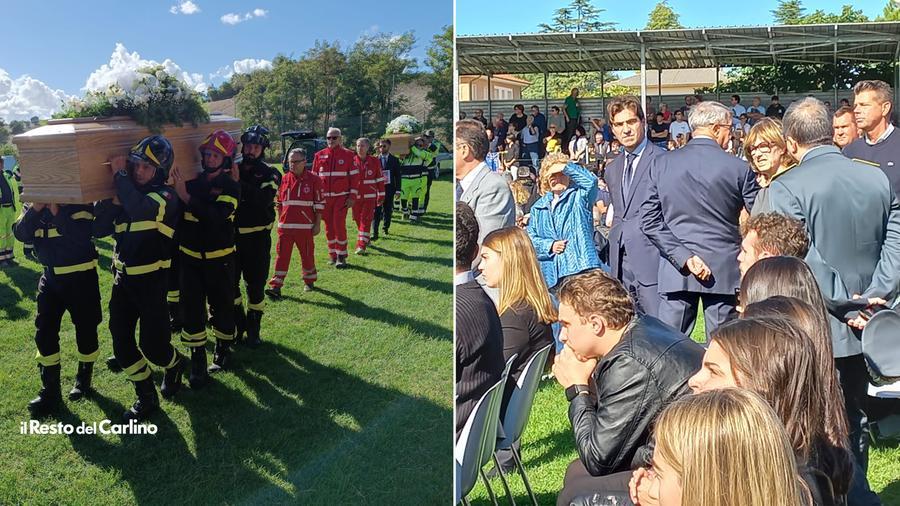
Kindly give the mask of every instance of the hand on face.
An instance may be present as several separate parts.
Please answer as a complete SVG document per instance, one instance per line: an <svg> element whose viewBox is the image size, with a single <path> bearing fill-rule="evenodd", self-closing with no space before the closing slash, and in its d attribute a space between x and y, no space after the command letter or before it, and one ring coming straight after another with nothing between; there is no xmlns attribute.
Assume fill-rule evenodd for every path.
<svg viewBox="0 0 900 506"><path fill-rule="evenodd" d="M559 383L563 388L567 388L572 385L579 384L585 385L589 383L590 377L599 361L595 358L585 358L578 356L578 354L568 346L564 346L560 353L556 355L552 369L555 377Z"/></svg>

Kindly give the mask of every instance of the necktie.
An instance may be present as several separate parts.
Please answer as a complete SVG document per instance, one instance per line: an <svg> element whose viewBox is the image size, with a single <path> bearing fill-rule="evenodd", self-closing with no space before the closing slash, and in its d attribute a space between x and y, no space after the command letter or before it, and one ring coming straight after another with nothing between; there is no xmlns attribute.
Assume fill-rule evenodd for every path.
<svg viewBox="0 0 900 506"><path fill-rule="evenodd" d="M386 166L387 157L386 156L382 156L381 159L382 165L383 170Z"/></svg>
<svg viewBox="0 0 900 506"><path fill-rule="evenodd" d="M623 184L623 200L627 200L633 176L633 163L636 156L634 153L626 153L626 164L624 173Z"/></svg>
<svg viewBox="0 0 900 506"><path fill-rule="evenodd" d="M463 188L458 180L456 183L456 199L459 200L463 192Z"/></svg>

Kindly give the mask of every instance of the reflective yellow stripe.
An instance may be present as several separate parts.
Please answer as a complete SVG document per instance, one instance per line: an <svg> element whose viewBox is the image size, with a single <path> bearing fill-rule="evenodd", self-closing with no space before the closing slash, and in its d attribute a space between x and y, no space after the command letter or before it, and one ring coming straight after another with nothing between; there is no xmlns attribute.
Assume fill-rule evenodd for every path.
<svg viewBox="0 0 900 506"><path fill-rule="evenodd" d="M94 362L98 359L100 350L99 351L99 347L95 352L88 354L77 353L78 360L81 362Z"/></svg>
<svg viewBox="0 0 900 506"><path fill-rule="evenodd" d="M260 303L252 303L248 302L247 307L252 310L260 311L260 312L264 310L265 305L265 301L264 301Z"/></svg>
<svg viewBox="0 0 900 506"><path fill-rule="evenodd" d="M199 220L190 212L186 211L183 216L184 220L189 221L195 222L199 222Z"/></svg>
<svg viewBox="0 0 900 506"><path fill-rule="evenodd" d="M61 237L61 235L56 228L51 228L47 230L46 238L52 238ZM37 229L34 234L35 237L45 237L44 229Z"/></svg>
<svg viewBox="0 0 900 506"><path fill-rule="evenodd" d="M125 274L132 275L138 275L153 272L165 268L169 268L171 265L171 259L157 261L149 264L134 266L127 266L116 258L113 261L115 267L120 270L124 270Z"/></svg>
<svg viewBox="0 0 900 506"><path fill-rule="evenodd" d="M189 249L183 246L179 246L179 250L188 255L195 258L200 259L213 259L225 256L235 251L234 246L227 248L205 253L197 252Z"/></svg>
<svg viewBox="0 0 900 506"><path fill-rule="evenodd" d="M151 371L146 360L142 357L134 364L122 370L125 373L129 380L137 382L146 379L151 375Z"/></svg>
<svg viewBox="0 0 900 506"><path fill-rule="evenodd" d="M252 227L238 227L238 234L247 234L267 230L271 230L273 227L272 223L268 225Z"/></svg>
<svg viewBox="0 0 900 506"><path fill-rule="evenodd" d="M278 188L274 181L269 181L265 183L264 183L259 187L262 188L270 187L277 190Z"/></svg>
<svg viewBox="0 0 900 506"><path fill-rule="evenodd" d="M60 363L60 355L58 352L49 356L43 357L38 350L35 356L38 363L44 366L51 366L56 365Z"/></svg>
<svg viewBox="0 0 900 506"><path fill-rule="evenodd" d="M188 347L200 347L204 346L207 340L205 331L195 334L189 334L185 331L182 331L181 338L182 344Z"/></svg>
<svg viewBox="0 0 900 506"><path fill-rule="evenodd" d="M168 291L167 296L167 301L170 303L178 303L180 299L180 291L178 290L174 290L172 291Z"/></svg>
<svg viewBox="0 0 900 506"><path fill-rule="evenodd" d="M216 199L217 202L225 202L230 203L236 208L238 207L238 203L237 199L229 195L219 195Z"/></svg>
<svg viewBox="0 0 900 506"><path fill-rule="evenodd" d="M166 202L165 198L157 193L149 193L148 196L152 199L158 202L158 210L156 220L156 222L162 222L165 214Z"/></svg>
<svg viewBox="0 0 900 506"><path fill-rule="evenodd" d="M80 211L73 213L71 216L72 219L84 219L93 220L94 217L92 213L87 211Z"/></svg>
<svg viewBox="0 0 900 506"><path fill-rule="evenodd" d="M137 232L142 231L153 230L157 229L157 221L152 221L147 220L143 221L131 222L128 232Z"/></svg>
<svg viewBox="0 0 900 506"><path fill-rule="evenodd" d="M96 259L91 261L73 265L67 266L58 267L54 267L53 270L54 274L62 275L71 273L84 271L91 270L97 267L98 263Z"/></svg>
<svg viewBox="0 0 900 506"><path fill-rule="evenodd" d="M242 298L243 297L239 296L235 298L234 303L235 306L239 306L242 305Z"/></svg>
<svg viewBox="0 0 900 506"><path fill-rule="evenodd" d="M218 330L218 329L213 328L213 332L217 340L229 340L227 341L233 340L234 337L233 334L227 334Z"/></svg>
<svg viewBox="0 0 900 506"><path fill-rule="evenodd" d="M173 357L169 362L164 368L168 370L175 366L177 364L179 356L177 352L175 352L174 354L173 352Z"/></svg>
<svg viewBox="0 0 900 506"><path fill-rule="evenodd" d="M166 237L171 238L174 236L174 229L162 222L158 222L157 225L158 231Z"/></svg>

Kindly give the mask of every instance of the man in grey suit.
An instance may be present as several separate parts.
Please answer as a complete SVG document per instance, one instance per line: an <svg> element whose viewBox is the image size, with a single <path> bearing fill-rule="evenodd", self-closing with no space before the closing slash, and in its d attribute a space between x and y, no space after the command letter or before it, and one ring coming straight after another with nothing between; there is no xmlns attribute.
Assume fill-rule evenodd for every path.
<svg viewBox="0 0 900 506"><path fill-rule="evenodd" d="M689 121L694 137L684 148L656 157L650 167L650 185L648 196L641 209L642 230L661 253L658 266L660 300L659 319L687 334L692 333L700 301L703 302L706 336L735 315L736 293L740 280L737 258L740 248L739 217L743 209L751 210L759 187L748 164L725 151L731 132L732 112L719 103L711 101L698 103L690 110Z"/></svg>
<svg viewBox="0 0 900 506"><path fill-rule="evenodd" d="M479 227L478 245L482 243L484 237L494 230L515 225L515 207L510 189L504 177L491 171L483 162L490 146L482 124L473 120L461 120L456 123L454 163L457 183L456 188L457 199L469 205L475 213Z"/></svg>
<svg viewBox="0 0 900 506"><path fill-rule="evenodd" d="M611 274L622 282L631 295L639 312L656 317L659 310L658 275L660 252L640 228L640 206L648 198L649 186L649 166L656 157L666 152L648 141L646 120L639 99L633 95L614 98L607 107L608 118L614 134L624 148L624 153L619 154L606 169L606 180L611 197L613 220L609 235Z"/></svg>
<svg viewBox="0 0 900 506"><path fill-rule="evenodd" d="M858 311L871 304L893 299L900 281L900 206L887 176L878 167L848 159L833 145L830 113L823 103L812 97L792 103L785 114L783 128L788 151L800 164L775 180L769 188L770 207L774 211L801 220L808 230L811 243L805 259L816 277L829 312L833 349L850 423L852 448L864 472L867 464L866 416L862 408L867 392L868 377L861 349L860 337L859 326Z"/></svg>

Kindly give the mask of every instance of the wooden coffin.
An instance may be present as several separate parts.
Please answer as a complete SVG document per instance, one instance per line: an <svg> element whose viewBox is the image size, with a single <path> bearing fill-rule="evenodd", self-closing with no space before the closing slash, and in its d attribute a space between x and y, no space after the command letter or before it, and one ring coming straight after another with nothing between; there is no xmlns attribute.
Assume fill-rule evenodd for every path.
<svg viewBox="0 0 900 506"><path fill-rule="evenodd" d="M416 136L411 134L390 134L384 136L385 139L389 139L391 142L391 146L389 152L402 160L404 158L410 153L410 147L413 143Z"/></svg>
<svg viewBox="0 0 900 506"><path fill-rule="evenodd" d="M88 203L115 196L109 166L104 164L110 158L119 154L127 154L130 148L151 133L126 116L106 118L86 118L51 120L46 125L15 136L13 140L18 149L23 189L22 200L28 202L63 203ZM174 165L183 170L200 170L200 156L198 147L208 134L217 129L225 129L237 140L241 133L241 120L229 116L211 115L209 123L193 126L188 124L181 127L167 126L162 133L172 144L175 152Z"/></svg>

